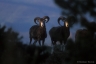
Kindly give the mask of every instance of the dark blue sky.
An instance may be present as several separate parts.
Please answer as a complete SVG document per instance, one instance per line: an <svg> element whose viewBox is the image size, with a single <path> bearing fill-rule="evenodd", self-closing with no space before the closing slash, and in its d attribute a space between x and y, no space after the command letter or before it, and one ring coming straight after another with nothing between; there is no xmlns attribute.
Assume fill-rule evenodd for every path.
<svg viewBox="0 0 96 64"><path fill-rule="evenodd" d="M12 27L13 29L14 30L20 33L20 35L24 36L23 41L24 43L28 43L29 41L29 30L31 26L35 24L33 21L35 17L39 16L40 17L46 16L46 15L50 17L50 19L48 23L46 24L47 32L49 31L51 27L55 26L59 26L57 22L57 18L62 15L60 15L62 9L57 6L53 1L54 0L0 0L0 24L3 25L7 25L7 27ZM71 33L70 37L73 38L74 38L75 31L79 28L80 28L80 25L75 25L71 30L70 28ZM50 45L51 43L49 36L49 33L48 36L46 39L45 43L46 45ZM93 20L89 18L89 14L86 14L86 18L87 16L88 20Z"/></svg>

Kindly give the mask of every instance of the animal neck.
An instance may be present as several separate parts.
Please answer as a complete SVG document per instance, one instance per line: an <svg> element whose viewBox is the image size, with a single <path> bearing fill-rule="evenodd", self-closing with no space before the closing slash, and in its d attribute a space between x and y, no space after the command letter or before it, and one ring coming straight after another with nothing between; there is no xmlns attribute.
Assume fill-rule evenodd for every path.
<svg viewBox="0 0 96 64"><path fill-rule="evenodd" d="M45 26L41 27L40 25L40 30L46 31L46 27Z"/></svg>
<svg viewBox="0 0 96 64"><path fill-rule="evenodd" d="M63 29L65 31L69 31L69 27L64 26Z"/></svg>
<svg viewBox="0 0 96 64"><path fill-rule="evenodd" d="M44 26L42 27L41 25L40 28L45 29L47 28Z"/></svg>
<svg viewBox="0 0 96 64"><path fill-rule="evenodd" d="M62 36L66 36L64 35L70 32L68 26L67 28L63 26L62 26L61 30Z"/></svg>

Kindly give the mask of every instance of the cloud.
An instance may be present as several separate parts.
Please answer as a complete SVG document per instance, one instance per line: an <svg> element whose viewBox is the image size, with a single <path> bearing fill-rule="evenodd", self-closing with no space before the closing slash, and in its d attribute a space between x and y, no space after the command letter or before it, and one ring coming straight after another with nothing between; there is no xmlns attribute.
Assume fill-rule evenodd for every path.
<svg viewBox="0 0 96 64"><path fill-rule="evenodd" d="M41 5L51 7L55 8L54 7L56 8L56 6L53 1L54 0L0 0L3 2L9 2L13 3L11 2L15 3L26 4L30 4Z"/></svg>
<svg viewBox="0 0 96 64"><path fill-rule="evenodd" d="M59 13L55 13L59 11L58 9L49 7L45 8L47 7L42 4L41 6L37 6L35 3L35 5L30 7L31 6L21 5L9 3L1 2L0 5L0 10L1 8L0 13L1 20L12 23L12 22L16 22L17 20L17 22L21 21L26 22L33 22L31 21L35 18L33 17L40 16L41 17L45 15L49 15L52 19L53 16L54 18L59 15ZM34 0L33 1L33 2L37 2L38 4L39 0L38 2ZM10 0L8 1L12 1L14 0ZM19 2L18 0L15 1ZM20 0L21 3L22 0ZM30 0L27 1L29 2ZM42 3L44 3L43 1ZM43 6L45 7L42 7ZM52 10L49 10L50 9Z"/></svg>
<svg viewBox="0 0 96 64"><path fill-rule="evenodd" d="M29 10L31 9L26 6L24 6L20 5L20 6L7 3L0 3L1 6L2 4L2 7L0 7L1 11L0 9L0 21L4 21L2 22L6 21L4 22L10 22L11 23L17 21L27 21L32 20L31 16L32 18L32 12L30 15L31 10L28 14L28 10Z"/></svg>

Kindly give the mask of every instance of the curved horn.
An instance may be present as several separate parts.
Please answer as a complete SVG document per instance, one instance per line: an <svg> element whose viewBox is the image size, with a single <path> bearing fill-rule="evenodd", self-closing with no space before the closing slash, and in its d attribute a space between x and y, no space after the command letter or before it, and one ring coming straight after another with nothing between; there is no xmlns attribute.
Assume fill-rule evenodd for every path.
<svg viewBox="0 0 96 64"><path fill-rule="evenodd" d="M64 23L64 21L66 18L62 16L58 18L58 24L61 25L60 22L61 19Z"/></svg>
<svg viewBox="0 0 96 64"><path fill-rule="evenodd" d="M36 17L35 19L34 17L34 22L37 24L36 20L39 21L40 17Z"/></svg>
<svg viewBox="0 0 96 64"><path fill-rule="evenodd" d="M48 22L50 18L48 16L44 16L43 18L44 20L47 19L46 24Z"/></svg>

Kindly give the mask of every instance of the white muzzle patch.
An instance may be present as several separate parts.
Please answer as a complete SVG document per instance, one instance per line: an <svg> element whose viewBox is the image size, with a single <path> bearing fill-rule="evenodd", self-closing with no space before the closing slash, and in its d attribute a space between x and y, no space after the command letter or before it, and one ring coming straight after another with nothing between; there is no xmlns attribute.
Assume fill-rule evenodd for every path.
<svg viewBox="0 0 96 64"><path fill-rule="evenodd" d="M68 27L69 26L68 22L65 22L65 26Z"/></svg>
<svg viewBox="0 0 96 64"><path fill-rule="evenodd" d="M41 23L41 27L45 26L44 25L42 21Z"/></svg>

